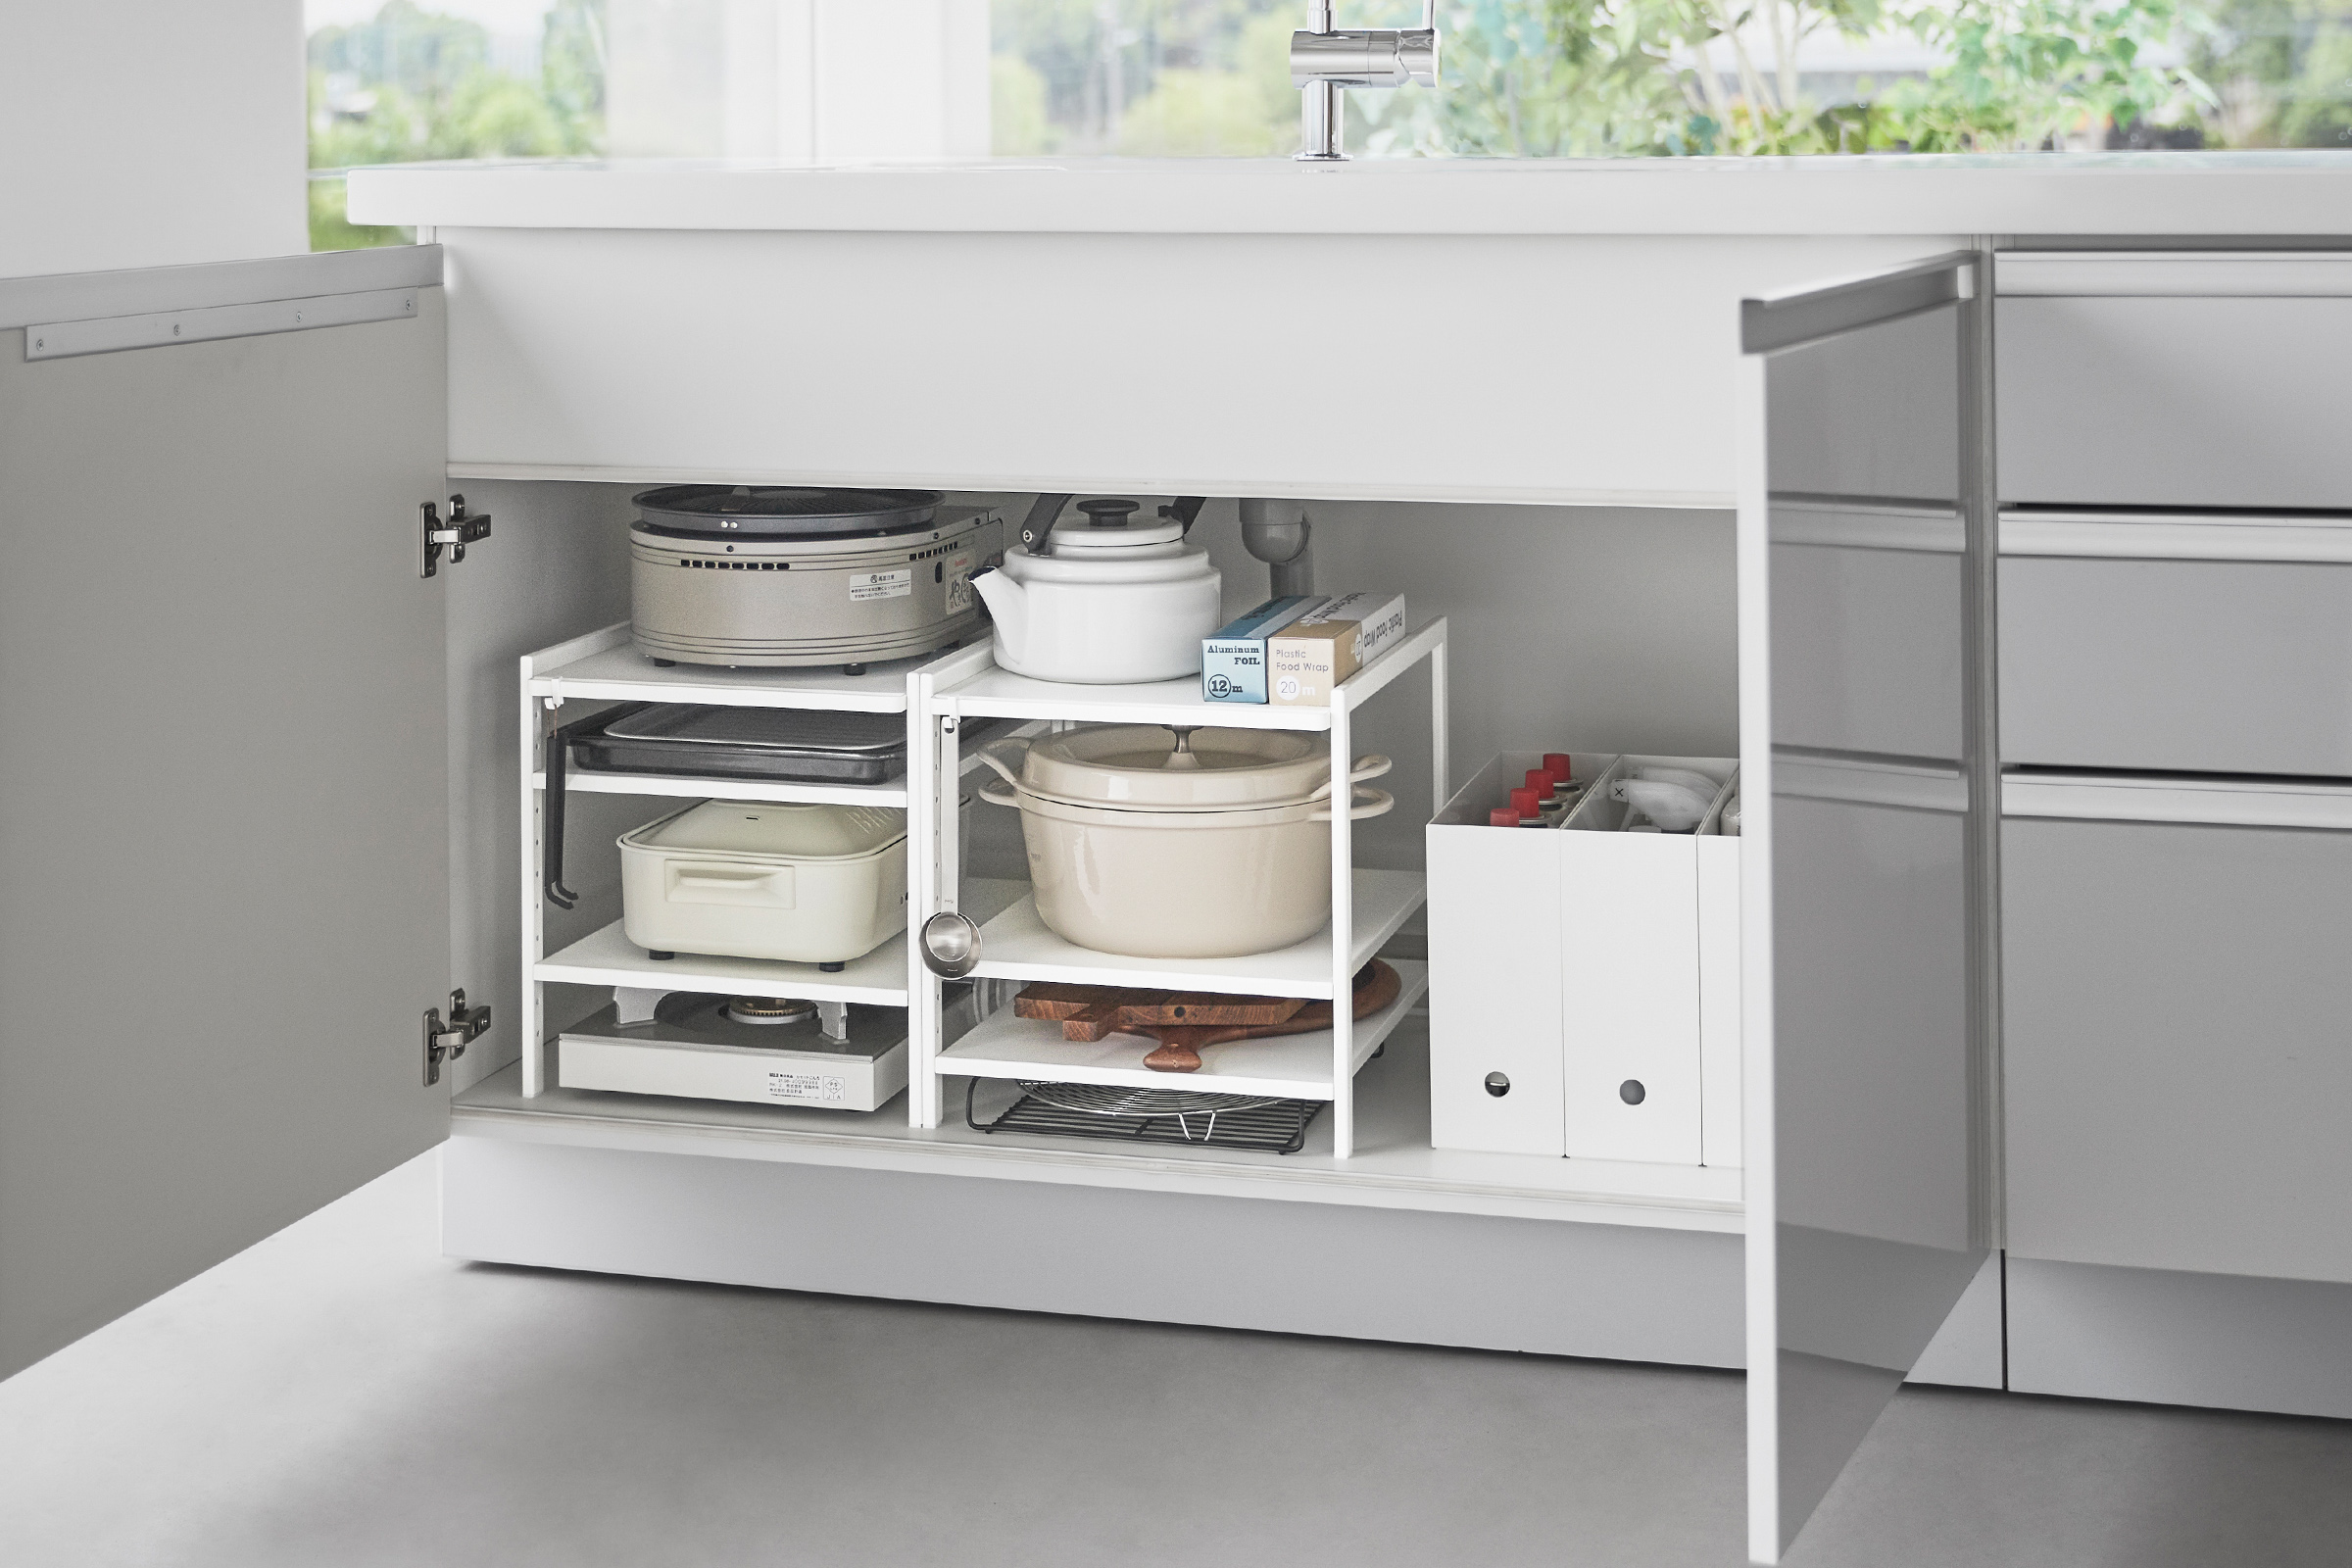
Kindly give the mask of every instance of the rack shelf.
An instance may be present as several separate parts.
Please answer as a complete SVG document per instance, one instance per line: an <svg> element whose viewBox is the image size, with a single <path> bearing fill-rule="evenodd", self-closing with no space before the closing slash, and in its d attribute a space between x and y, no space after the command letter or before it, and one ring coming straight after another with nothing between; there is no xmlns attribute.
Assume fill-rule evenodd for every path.
<svg viewBox="0 0 2352 1568"><path fill-rule="evenodd" d="M1411 1015L1391 1035L1387 1054L1353 1080L1358 1123L1352 1158L1335 1156L1331 1117L1319 1117L1298 1154L978 1133L956 1117L936 1128L909 1127L895 1102L871 1113L598 1094L550 1087L533 1099L522 1095L519 1071L510 1067L458 1096L453 1112L470 1135L920 1173L1418 1210L1737 1233L1743 1228L1740 1170L1435 1150L1428 1145L1426 1021ZM1008 1084L981 1087L984 1117L1017 1092Z"/></svg>
<svg viewBox="0 0 2352 1568"><path fill-rule="evenodd" d="M672 775L601 772L575 767L565 771L565 791L638 796L855 805L903 808L907 801L903 777L893 783L873 786L828 785ZM544 791L547 783L544 772L531 773L531 788Z"/></svg>
<svg viewBox="0 0 2352 1568"><path fill-rule="evenodd" d="M1200 696L1199 675L1159 683L1093 686L1042 681L992 665L938 695L937 710L962 716L992 716L1081 722L1319 731L1333 728L1332 709L1239 703L1210 703ZM1341 684L1347 706L1359 705L1444 642L1446 625L1442 618L1426 624Z"/></svg>
<svg viewBox="0 0 2352 1568"><path fill-rule="evenodd" d="M1038 914L1031 895L982 925L979 977L1327 999L1334 995L1334 964L1328 928L1294 946L1266 954L1218 958L1155 959L1104 954L1076 946L1049 931ZM1349 971L1367 962L1424 902L1425 881L1419 872L1358 868L1353 874L1353 936Z"/></svg>
<svg viewBox="0 0 2352 1568"><path fill-rule="evenodd" d="M1019 1018L1007 1007L986 1019L939 1056L939 1071L950 1075L1053 1081L1148 1089L1274 1096L1290 1099L1329 1101L1335 1097L1333 1037L1330 1029L1203 1047L1201 1070L1191 1073L1163 1073L1141 1065L1153 1044L1142 1036L1120 1034L1093 1044L1063 1040L1058 1024ZM1427 965L1401 959L1394 964L1404 984L1397 998L1382 1010L1356 1021L1351 1042L1354 1068L1359 1070L1422 997L1427 985Z"/></svg>
<svg viewBox="0 0 2352 1568"><path fill-rule="evenodd" d="M935 657L872 662L861 675L845 675L840 664L802 668L735 668L679 664L665 669L638 654L628 641L627 626L622 623L535 657L528 691L533 696L587 700L651 701L727 706L891 712L906 710L906 675Z"/></svg>
<svg viewBox="0 0 2352 1568"><path fill-rule="evenodd" d="M537 982L634 987L862 1003L903 1007L907 1004L907 951L904 936L894 936L837 972L827 972L812 964L683 954L671 960L657 960L626 938L617 920L532 965L531 978Z"/></svg>

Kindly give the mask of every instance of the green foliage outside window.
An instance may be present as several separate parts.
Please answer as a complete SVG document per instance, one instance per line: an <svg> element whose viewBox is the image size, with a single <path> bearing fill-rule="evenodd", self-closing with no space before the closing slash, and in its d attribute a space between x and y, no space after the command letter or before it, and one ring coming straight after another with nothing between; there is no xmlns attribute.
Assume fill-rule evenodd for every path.
<svg viewBox="0 0 2352 1568"><path fill-rule="evenodd" d="M1544 157L2023 151L2112 146L2352 146L2352 0L1441 0L1445 60L1442 88L1349 93L1349 147L1360 155ZM999 154L1260 155L1296 147L1298 104L1287 78L1286 36L1305 14L1298 0L995 0ZM1806 41L1836 36L1915 41L1932 65L1821 90L1800 67ZM1405 25L1420 15L1415 0L1359 0L1344 7L1346 25Z"/></svg>
<svg viewBox="0 0 2352 1568"><path fill-rule="evenodd" d="M366 165L429 160L593 155L601 150L604 124L604 0L560 0L545 20L535 80L498 70L491 63L489 34L479 24L424 10L413 0L389 0L369 24L319 28L309 37L312 170L337 170ZM314 251L404 242L405 230L352 226L344 216L344 182L315 178L310 187L310 223Z"/></svg>

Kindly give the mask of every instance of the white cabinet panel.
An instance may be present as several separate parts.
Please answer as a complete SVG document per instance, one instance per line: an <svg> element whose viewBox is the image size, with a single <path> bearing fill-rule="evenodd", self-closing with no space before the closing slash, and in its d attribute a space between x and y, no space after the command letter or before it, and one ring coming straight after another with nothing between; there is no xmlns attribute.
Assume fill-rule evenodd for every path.
<svg viewBox="0 0 2352 1568"><path fill-rule="evenodd" d="M368 286L404 266L418 308L399 318L27 363L23 330L0 330L0 1374L15 1370L438 1142L447 1132L449 1082L423 1084L422 1011L449 1005L450 950L444 608L454 564L420 578L421 504L444 504L445 373L437 252L367 262ZM33 302L0 280L0 320L77 319L332 296L352 282L353 264L325 256L38 284Z"/></svg>
<svg viewBox="0 0 2352 1568"><path fill-rule="evenodd" d="M2352 1285L2107 1266L2012 1257L2008 1271L2009 1386L2016 1392L2290 1413L2352 1420Z"/></svg>
<svg viewBox="0 0 2352 1568"><path fill-rule="evenodd" d="M1938 248L1922 239L1526 236L1369 233L921 233L466 228L439 230L452 255L453 470L467 475L918 483L945 489L1431 500L1532 500L1722 507L1733 489L1731 372L1737 362L1736 304L1740 291L1847 272ZM1324 418L1310 367L1394 356L1409 360L1393 404ZM1426 308L1415 292L1435 278L1473 280Z"/></svg>
<svg viewBox="0 0 2352 1568"><path fill-rule="evenodd" d="M1749 1555L1777 1563L1989 1255L1986 1073L1989 1028L1982 969L1991 837L1980 813L1991 768L1982 635L1991 529L1980 443L1982 342L1970 257L1745 307L1745 455L1740 503L1744 1156L1747 1212ZM1865 559L1901 542L1915 562Z"/></svg>

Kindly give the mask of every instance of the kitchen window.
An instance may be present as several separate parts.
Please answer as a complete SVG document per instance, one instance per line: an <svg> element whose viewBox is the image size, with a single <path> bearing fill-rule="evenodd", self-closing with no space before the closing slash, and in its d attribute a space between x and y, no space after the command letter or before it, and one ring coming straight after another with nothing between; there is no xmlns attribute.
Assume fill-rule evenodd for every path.
<svg viewBox="0 0 2352 1568"><path fill-rule="evenodd" d="M450 159L628 157L814 160L1079 157L1282 157L1299 146L1299 96L1288 74L1288 36L1307 20L1304 0L931 0L878 7L867 0L307 0L314 248L398 242L401 230L359 230L344 220L340 170L358 165ZM1441 85L1347 93L1348 148L1353 156L1540 158L2340 147L2352 140L2352 14L2301 0L1440 0ZM1340 0L1340 26L1411 26L1419 0Z"/></svg>

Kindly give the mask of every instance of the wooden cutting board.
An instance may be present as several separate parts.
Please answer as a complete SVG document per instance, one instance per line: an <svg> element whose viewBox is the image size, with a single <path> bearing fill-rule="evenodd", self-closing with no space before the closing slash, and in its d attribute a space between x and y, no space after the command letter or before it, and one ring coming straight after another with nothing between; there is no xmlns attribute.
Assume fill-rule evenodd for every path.
<svg viewBox="0 0 2352 1568"><path fill-rule="evenodd" d="M1065 1040L1095 1042L1114 1032L1170 1026L1268 1026L1283 1023L1306 1005L1305 999L1225 995L1213 993L1182 993L1040 982L1025 988L1015 999L1015 1016L1061 1023Z"/></svg>
<svg viewBox="0 0 2352 1568"><path fill-rule="evenodd" d="M1140 1033L1159 1043L1144 1061L1152 1070L1175 1072L1199 1071L1201 1047L1245 1039L1296 1034L1332 1027L1332 1004L1298 999L1201 993L1178 993L1039 982L1026 987L1015 999L1015 1016L1061 1023L1065 1040L1096 1042L1115 1032ZM1354 976L1352 1017L1360 1019L1390 1004L1401 991L1401 977L1388 964L1375 959Z"/></svg>

